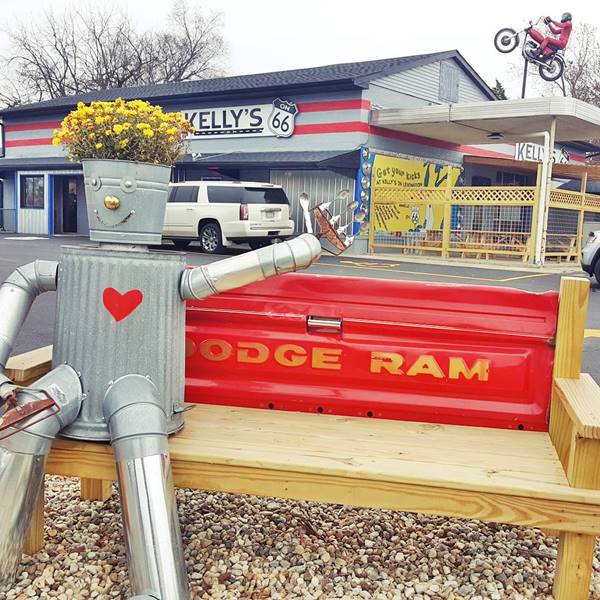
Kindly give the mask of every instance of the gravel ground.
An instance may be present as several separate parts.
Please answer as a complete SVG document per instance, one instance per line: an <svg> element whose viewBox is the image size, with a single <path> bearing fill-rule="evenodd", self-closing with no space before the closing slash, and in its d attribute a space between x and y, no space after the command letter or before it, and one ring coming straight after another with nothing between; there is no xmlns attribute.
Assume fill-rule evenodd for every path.
<svg viewBox="0 0 600 600"><path fill-rule="evenodd" d="M543 536L538 530L385 511L193 491L179 488L177 494L189 575L194 599L292 599L367 598L377 600L487 599L494 600L532 598L550 600L557 539ZM109 600L128 597L129 590L117 495L105 504L79 500L79 480L47 476L46 491L46 547L34 557L25 557L16 587L0 595L0 600L41 598ZM595 559L592 598L600 599L600 563Z"/></svg>

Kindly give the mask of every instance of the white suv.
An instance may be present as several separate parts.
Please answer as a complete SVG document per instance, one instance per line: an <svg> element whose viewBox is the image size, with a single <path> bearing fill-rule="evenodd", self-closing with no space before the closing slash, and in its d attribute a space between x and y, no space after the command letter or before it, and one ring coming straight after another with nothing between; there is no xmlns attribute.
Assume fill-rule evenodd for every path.
<svg viewBox="0 0 600 600"><path fill-rule="evenodd" d="M284 239L294 235L294 223L289 217L289 202L283 189L279 186L264 183L211 181L189 181L171 184L169 198L166 210L163 238L172 240L176 247L182 249L186 247L194 240L199 240L203 251L211 254L221 252L224 247L232 244L248 243L253 250L278 239Z"/></svg>
<svg viewBox="0 0 600 600"><path fill-rule="evenodd" d="M599 283L600 281L600 231L591 231L589 235L588 241L582 249L581 261L581 265L584 271L588 273L590 276L594 275Z"/></svg>

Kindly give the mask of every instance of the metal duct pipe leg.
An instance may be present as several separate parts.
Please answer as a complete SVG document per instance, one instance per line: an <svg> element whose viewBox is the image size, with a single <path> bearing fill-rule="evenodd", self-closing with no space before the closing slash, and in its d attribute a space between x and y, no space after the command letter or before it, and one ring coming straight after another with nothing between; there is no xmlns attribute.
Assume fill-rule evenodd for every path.
<svg viewBox="0 0 600 600"><path fill-rule="evenodd" d="M123 523L129 563L129 573L132 590L135 595L163 600L188 600L190 596L180 531L168 448L166 415L160 403L155 385L146 377L139 375L127 375L117 380L107 391L104 401L104 412L109 428L116 461Z"/></svg>
<svg viewBox="0 0 600 600"><path fill-rule="evenodd" d="M53 416L27 427L28 420L19 425L27 430L20 431L8 430L14 434L0 441L0 589L11 585L14 581L21 558L24 543L43 481L45 460L53 440L59 431L75 419L79 411L82 399L81 384L75 371L66 365L61 365L40 379L29 389L21 391L17 396L17 402L21 407L39 398L39 393L35 389L48 390L60 408L59 412ZM30 417L29 422L33 422L42 415Z"/></svg>
<svg viewBox="0 0 600 600"><path fill-rule="evenodd" d="M181 295L184 300L201 299L274 276L296 271L307 268L319 258L322 249L319 240L311 234L303 234L291 240L271 245L257 250L199 267L187 270L183 274L180 286Z"/></svg>

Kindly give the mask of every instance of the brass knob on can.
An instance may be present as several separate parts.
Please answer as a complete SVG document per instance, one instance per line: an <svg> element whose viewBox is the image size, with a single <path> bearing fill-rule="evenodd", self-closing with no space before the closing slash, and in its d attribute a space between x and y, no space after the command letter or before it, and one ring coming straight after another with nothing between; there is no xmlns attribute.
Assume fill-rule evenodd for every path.
<svg viewBox="0 0 600 600"><path fill-rule="evenodd" d="M104 204L107 209L114 210L118 209L120 205L120 201L117 197L113 196L107 195L104 200Z"/></svg>

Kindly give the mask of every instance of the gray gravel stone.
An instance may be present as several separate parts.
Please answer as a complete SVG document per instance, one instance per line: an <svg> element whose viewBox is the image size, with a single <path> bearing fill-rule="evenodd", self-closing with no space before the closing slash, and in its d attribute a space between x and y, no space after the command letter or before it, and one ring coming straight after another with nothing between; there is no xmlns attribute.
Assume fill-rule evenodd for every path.
<svg viewBox="0 0 600 600"><path fill-rule="evenodd" d="M187 569L194 600L319 600L364 598L374 600L550 600L558 540L544 536L537 530L379 510L359 509L306 502L200 492L178 488L177 495ZM0 600L56 599L61 600L114 600L127 598L130 594L117 493L106 503L80 501L78 480L46 477L46 546L34 557L24 556L17 582L11 590L0 591ZM600 563L596 559L590 598L600 600Z"/></svg>

